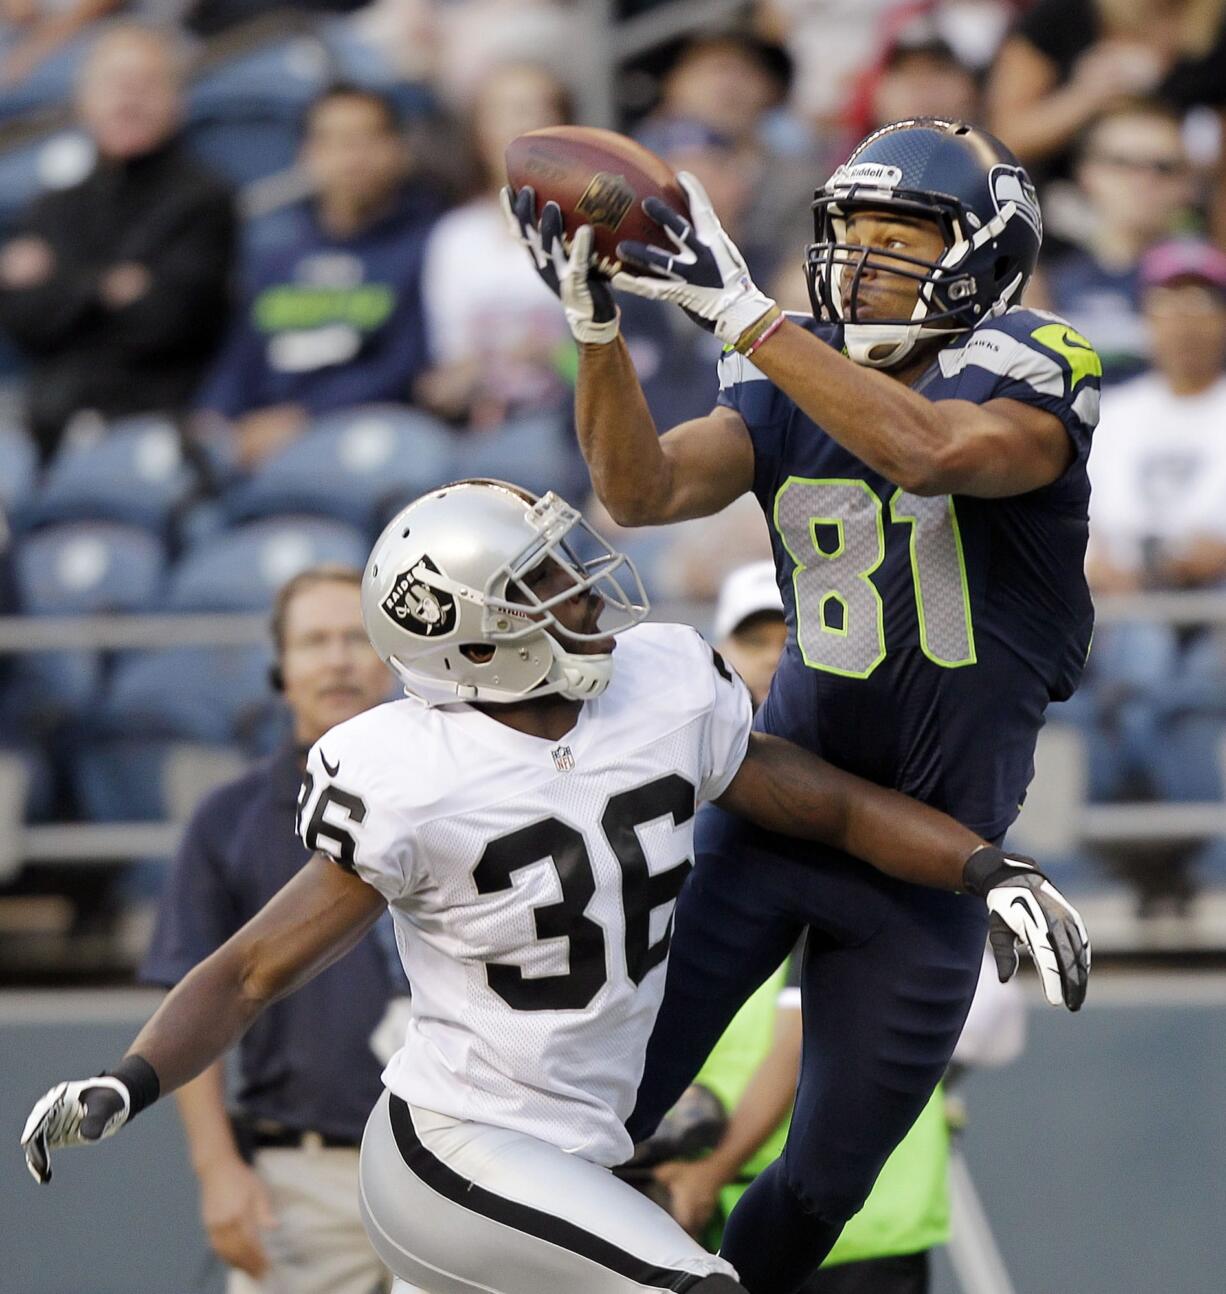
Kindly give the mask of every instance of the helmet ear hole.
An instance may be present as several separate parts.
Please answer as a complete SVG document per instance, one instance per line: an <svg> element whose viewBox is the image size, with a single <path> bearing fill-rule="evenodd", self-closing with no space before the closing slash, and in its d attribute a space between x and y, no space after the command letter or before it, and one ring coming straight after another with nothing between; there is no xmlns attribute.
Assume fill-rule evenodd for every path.
<svg viewBox="0 0 1226 1294"><path fill-rule="evenodd" d="M496 649L493 645L484 643L472 643L460 645L459 650L464 657L473 663L480 665L487 664L493 659Z"/></svg>
<svg viewBox="0 0 1226 1294"><path fill-rule="evenodd" d="M1000 284L1006 280L1010 275L1011 263L1009 259L1005 257L998 257L995 261L993 269L994 280L996 284Z"/></svg>

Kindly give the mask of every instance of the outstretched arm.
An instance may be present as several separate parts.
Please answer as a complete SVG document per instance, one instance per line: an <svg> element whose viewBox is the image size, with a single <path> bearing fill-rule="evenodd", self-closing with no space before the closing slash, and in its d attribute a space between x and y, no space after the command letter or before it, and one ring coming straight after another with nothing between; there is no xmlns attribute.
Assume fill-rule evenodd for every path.
<svg viewBox="0 0 1226 1294"><path fill-rule="evenodd" d="M510 234L521 242L545 284L559 297L580 352L576 394L576 423L579 441L597 496L618 524L630 526L660 524L714 514L753 487L753 448L745 423L731 410L719 408L706 417L683 424L660 437L629 353L619 333L619 316L608 282L593 266L591 226L577 230L568 254L562 243L562 214L556 203L547 203L538 215L534 190L526 186L517 193L505 188L501 198Z"/></svg>
<svg viewBox="0 0 1226 1294"><path fill-rule="evenodd" d="M899 879L932 887L964 891L985 898L989 912L989 936L1001 981L1010 978L1018 965L1017 942L1025 943L1036 965L1048 1002L1078 1010L1084 1000L1090 964L1089 940L1080 916L1028 858L1004 853L946 815L908 797L845 772L781 738L753 732L744 761L717 803L773 831L832 845Z"/></svg>
<svg viewBox="0 0 1226 1294"><path fill-rule="evenodd" d="M931 401L896 379L857 365L802 328L780 316L777 306L754 286L742 256L725 233L703 188L693 177L682 171L677 178L687 194L692 221L652 196L643 201L644 210L661 228L661 242L671 242L671 250L633 242L618 245L623 262L648 273L620 272L613 285L643 297L680 305L693 318L706 322L726 344L752 358L754 366L838 443L892 482L920 495L963 494L991 498L1021 494L1054 481L1070 465L1074 450L1062 422L1054 414L1005 398L979 405L965 400Z"/></svg>
<svg viewBox="0 0 1226 1294"><path fill-rule="evenodd" d="M112 1133L148 1104L196 1077L233 1046L263 1009L308 981L352 948L383 911L386 902L370 885L318 854L248 923L190 973L168 995L115 1070L98 1078L58 1084L35 1105L21 1138L31 1172L41 1183L50 1179L50 1149L97 1140Z"/></svg>
<svg viewBox="0 0 1226 1294"><path fill-rule="evenodd" d="M613 344L581 346L576 399L576 428L597 496L620 526L655 525L713 515L753 487L754 458L751 439L740 414L720 406L707 416L686 422L658 437L626 345L619 337Z"/></svg>
<svg viewBox="0 0 1226 1294"><path fill-rule="evenodd" d="M753 731L745 759L718 804L772 831L829 844L868 862L881 871L905 881L948 890L963 889L963 869L970 854L988 843L948 816L901 793L855 777L780 737Z"/></svg>

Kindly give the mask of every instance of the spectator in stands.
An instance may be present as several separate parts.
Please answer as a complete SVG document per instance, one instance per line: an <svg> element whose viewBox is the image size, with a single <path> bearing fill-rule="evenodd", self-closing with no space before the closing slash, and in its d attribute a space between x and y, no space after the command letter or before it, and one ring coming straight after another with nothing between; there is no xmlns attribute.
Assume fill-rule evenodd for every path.
<svg viewBox="0 0 1226 1294"><path fill-rule="evenodd" d="M217 1064L176 1094L193 1166L200 1183L202 1219L213 1249L231 1270L228 1294L371 1294L386 1287L387 1277L368 1243L358 1212L358 1147L369 1109L381 1090L381 1063L371 1049L372 1037L406 986L378 927L307 988L270 1008L240 1044L234 1123L226 1114L224 1066ZM145 982L171 987L255 914L307 862L308 854L294 832L295 806L307 748L332 727L382 701L389 692L390 677L367 641L360 610L360 571L327 565L299 573L277 595L271 624L277 659L274 679L293 717L293 737L276 755L205 799L186 830L162 897L154 938L140 975Z"/></svg>
<svg viewBox="0 0 1226 1294"><path fill-rule="evenodd" d="M1084 230L1080 246L1054 258L1044 267L1042 284L1052 308L1092 341L1104 364L1103 385L1137 376L1148 364L1148 334L1141 312L1139 266L1144 251L1178 232L1178 225L1189 218L1193 195L1193 176L1178 117L1171 109L1156 100L1132 100L1107 109L1087 127L1076 148L1075 179L1084 204Z"/></svg>
<svg viewBox="0 0 1226 1294"><path fill-rule="evenodd" d="M865 79L863 98L866 113L852 123L852 145L878 126L913 117L927 116L976 122L980 120L979 82L973 70L962 62L931 16L923 13L900 27L886 44L879 64Z"/></svg>
<svg viewBox="0 0 1226 1294"><path fill-rule="evenodd" d="M31 358L30 422L44 456L53 452L65 425L76 412L90 409L107 416L182 409L194 390L224 328L235 226L230 192L188 156L178 137L181 109L181 58L173 40L151 28L125 24L112 29L95 44L83 69L78 92L79 117L97 148L97 164L80 184L39 198L17 235L0 248L0 323Z"/></svg>
<svg viewBox="0 0 1226 1294"><path fill-rule="evenodd" d="M739 144L760 141L760 133L768 114L785 102L790 82L790 61L782 48L743 32L718 32L696 36L683 44L661 82L660 101L652 116L656 120L677 119L700 122Z"/></svg>
<svg viewBox="0 0 1226 1294"><path fill-rule="evenodd" d="M418 401L459 427L490 430L519 412L562 411L569 401L573 348L553 298L507 229L497 196L505 177L505 149L512 139L528 130L567 123L573 118L570 91L552 71L534 64L509 63L490 70L468 111L468 122L480 174L478 194L468 203L447 213L434 228L427 245L423 285L428 350L434 367L417 381Z"/></svg>
<svg viewBox="0 0 1226 1294"><path fill-rule="evenodd" d="M776 581L773 561L765 560L742 565L726 576L720 587L713 629L719 650L747 684L755 707L764 701L786 643L787 631L782 600Z"/></svg>
<svg viewBox="0 0 1226 1294"><path fill-rule="evenodd" d="M1087 573L1097 593L1217 588L1226 580L1226 254L1204 241L1167 242L1152 249L1141 262L1142 304L1151 344L1153 371L1104 395L1101 425L1105 433L1091 460L1092 495ZM1085 703L1092 728L1092 791L1097 798L1156 798L1180 801L1212 801L1222 797L1220 746L1226 709L1226 655L1219 632L1158 622L1104 625L1096 635ZM1131 873L1142 891L1143 906L1163 893L1185 902L1191 889L1187 858L1172 858L1166 868L1148 866Z"/></svg>
<svg viewBox="0 0 1226 1294"><path fill-rule="evenodd" d="M198 399L199 409L227 420L231 450L242 467L254 466L300 434L313 414L352 405L409 401L415 379L425 366L427 342L421 295L421 271L427 235L441 205L431 189L414 179L398 113L391 101L377 91L340 84L316 99L306 118L301 158L314 192L293 214L292 231L271 247L254 250L244 274L243 301L224 348ZM201 435L217 435L217 429L207 417L200 422Z"/></svg>
<svg viewBox="0 0 1226 1294"><path fill-rule="evenodd" d="M1221 109L1226 103L1226 3L1222 0L1040 0L1022 16L1003 44L987 86L989 127L1009 145L1033 174L1067 170L1068 150L1078 133L1107 106L1124 96L1152 95L1181 114L1199 104Z"/></svg>
<svg viewBox="0 0 1226 1294"><path fill-rule="evenodd" d="M713 201L725 223L740 224L743 249L760 281L771 272L765 258L776 259L812 239L812 193L827 171L816 135L790 111L791 61L782 47L745 32L731 31L698 36L684 43L661 78L659 104L634 133L649 147L665 156L678 169L692 169L706 183L705 167L722 173L711 177L723 193L712 192ZM709 142L700 147L684 138L698 126L706 128ZM692 166L686 153L699 153Z"/></svg>
<svg viewBox="0 0 1226 1294"><path fill-rule="evenodd" d="M762 226L751 216L765 171L766 158L758 144L737 144L734 139L697 120L670 117L648 121L637 132L638 139L677 170L694 172L706 189L724 225L743 252L759 281L767 281L785 256L805 292L796 249L812 238L812 217L807 218L808 232L798 228L787 243L759 237ZM659 427L664 428L710 412L718 393L717 364L722 346L712 334L697 327L680 312L661 312L655 303L623 293L618 297L622 331L643 385L648 405ZM806 167L809 188L799 208L808 216L814 173Z"/></svg>

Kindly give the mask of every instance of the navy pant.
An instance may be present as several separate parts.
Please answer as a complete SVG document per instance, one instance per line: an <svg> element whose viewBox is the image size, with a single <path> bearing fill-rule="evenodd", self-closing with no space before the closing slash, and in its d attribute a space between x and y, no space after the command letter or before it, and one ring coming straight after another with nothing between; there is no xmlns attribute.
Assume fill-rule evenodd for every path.
<svg viewBox="0 0 1226 1294"><path fill-rule="evenodd" d="M698 861L678 900L664 1000L650 1042L636 1107L627 1126L636 1141L649 1134L691 1080L744 1000L784 961L803 929L809 930L801 976L804 1040L800 1078L788 1140L780 1159L750 1187L730 1217L721 1252L737 1267L750 1294L785 1294L796 1289L830 1250L844 1223L861 1207L886 1159L914 1122L947 1067L974 994L986 937L987 913L981 900L898 882L839 852L769 833L710 807L698 819Z"/></svg>

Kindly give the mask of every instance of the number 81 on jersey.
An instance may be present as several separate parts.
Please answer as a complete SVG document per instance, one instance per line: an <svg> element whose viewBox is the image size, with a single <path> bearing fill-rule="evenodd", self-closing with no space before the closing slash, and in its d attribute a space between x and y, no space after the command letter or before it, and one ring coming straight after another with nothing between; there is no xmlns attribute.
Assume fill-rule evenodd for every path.
<svg viewBox="0 0 1226 1294"><path fill-rule="evenodd" d="M850 677L868 678L886 657L883 600L871 578L886 556L884 503L865 481L851 478L788 478L776 495L773 522L792 561L798 646L809 667ZM973 664L976 659L967 574L954 502L949 496L924 497L897 489L889 502L889 522L910 526L909 550L921 650L933 662L948 669Z"/></svg>

